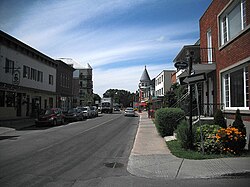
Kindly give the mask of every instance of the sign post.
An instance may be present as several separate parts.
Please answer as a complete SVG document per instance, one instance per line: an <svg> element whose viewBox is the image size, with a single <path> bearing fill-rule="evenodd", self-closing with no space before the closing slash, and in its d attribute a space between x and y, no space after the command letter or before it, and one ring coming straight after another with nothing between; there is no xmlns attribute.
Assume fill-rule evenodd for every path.
<svg viewBox="0 0 250 187"><path fill-rule="evenodd" d="M201 73L199 74L195 74L185 77L186 78L182 81L185 83L190 84L194 84L198 82L205 81L206 79L206 74L205 73Z"/></svg>

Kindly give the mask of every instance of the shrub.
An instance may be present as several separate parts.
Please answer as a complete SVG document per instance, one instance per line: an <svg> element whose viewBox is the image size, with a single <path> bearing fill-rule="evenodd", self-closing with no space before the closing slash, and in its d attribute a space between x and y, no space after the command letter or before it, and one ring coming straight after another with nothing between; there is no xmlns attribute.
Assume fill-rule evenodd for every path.
<svg viewBox="0 0 250 187"><path fill-rule="evenodd" d="M235 121L233 122L232 126L236 128L240 131L246 134L246 129L240 114L240 110L238 109L237 109L235 117Z"/></svg>
<svg viewBox="0 0 250 187"><path fill-rule="evenodd" d="M217 126L218 125L223 128L227 128L226 121L221 110L219 109L218 109L215 114L214 118L214 122Z"/></svg>
<svg viewBox="0 0 250 187"><path fill-rule="evenodd" d="M203 142L204 152L207 154L220 153L220 145L218 141L216 141L216 134L220 128L220 126L218 125L204 124L204 125L197 127L195 131L195 144L198 151L202 151L201 133L201 129L202 131L203 138Z"/></svg>
<svg viewBox="0 0 250 187"><path fill-rule="evenodd" d="M239 131L237 128L231 126L227 128L223 128L219 129L217 134L216 135L216 141L220 143L221 145L221 152L224 153L239 154L244 148L246 142L245 139L245 134ZM242 144L244 141L244 146L239 144Z"/></svg>
<svg viewBox="0 0 250 187"><path fill-rule="evenodd" d="M191 141L193 137L191 137L189 130L189 124L186 120L182 120L178 126L177 127L177 139L178 139L180 143L182 148L187 149L188 149L191 143L190 141Z"/></svg>
<svg viewBox="0 0 250 187"><path fill-rule="evenodd" d="M237 109L235 117L235 121L233 122L232 126L238 129L242 134L242 135L246 136L246 129L241 117L240 112L240 111L241 110ZM246 139L239 139L238 142L238 146L239 146L241 150L243 150L246 144Z"/></svg>
<svg viewBox="0 0 250 187"><path fill-rule="evenodd" d="M173 132L177 127L181 118L185 116L185 115L184 111L178 108L161 108L163 109L158 109L155 114L155 122L158 132L162 137L166 136L173 135Z"/></svg>

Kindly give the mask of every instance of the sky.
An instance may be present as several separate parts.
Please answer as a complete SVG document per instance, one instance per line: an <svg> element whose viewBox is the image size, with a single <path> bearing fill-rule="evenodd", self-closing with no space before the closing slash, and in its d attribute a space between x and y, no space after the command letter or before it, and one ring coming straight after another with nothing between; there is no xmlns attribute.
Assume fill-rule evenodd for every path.
<svg viewBox="0 0 250 187"><path fill-rule="evenodd" d="M21 41L50 57L55 59L60 58L71 58L83 66L89 63L93 69L93 86L94 92L102 96L105 91L109 89L121 89L135 92L138 88L139 81L145 67L146 66L151 79L155 78L162 70L174 70L173 60L184 45L190 45L195 43L199 38L199 20L208 7L212 0L20 0L0 0L0 29Z"/></svg>

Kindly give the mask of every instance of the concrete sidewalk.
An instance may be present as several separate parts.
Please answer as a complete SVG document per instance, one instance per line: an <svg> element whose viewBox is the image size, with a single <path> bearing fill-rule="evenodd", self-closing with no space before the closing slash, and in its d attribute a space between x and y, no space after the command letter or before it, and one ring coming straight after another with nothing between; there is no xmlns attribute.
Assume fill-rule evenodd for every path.
<svg viewBox="0 0 250 187"><path fill-rule="evenodd" d="M134 145L130 155L127 169L131 174L142 177L151 178L181 179L186 178L209 178L225 176L230 175L235 175L250 174L250 157L228 158L215 159L199 160L191 160L178 158L172 155L165 143L164 139L159 136L153 123L152 120L147 118L147 112L139 113L140 117L139 127Z"/></svg>
<svg viewBox="0 0 250 187"><path fill-rule="evenodd" d="M35 119L33 118L16 118L14 119L10 119L0 120L0 135L3 134L13 131L18 130L25 129L23 128L29 127L35 125Z"/></svg>

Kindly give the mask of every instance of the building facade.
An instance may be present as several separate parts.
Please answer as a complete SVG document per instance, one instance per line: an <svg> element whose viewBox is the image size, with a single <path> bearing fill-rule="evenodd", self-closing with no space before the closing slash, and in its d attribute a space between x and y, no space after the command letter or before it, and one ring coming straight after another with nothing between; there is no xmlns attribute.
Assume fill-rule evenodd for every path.
<svg viewBox="0 0 250 187"><path fill-rule="evenodd" d="M213 0L212 2L200 20L200 48L207 48L211 47L212 50L207 50L205 55L209 59L213 59L215 55L216 71L213 78L211 76L212 84L214 90L212 90L213 98L210 102L219 103L223 103L223 110L228 120L229 125L234 120L235 110L240 109L243 119L246 123L250 121L249 98L249 82L250 46L250 0ZM211 53L213 49L215 53Z"/></svg>
<svg viewBox="0 0 250 187"><path fill-rule="evenodd" d="M73 96L73 73L75 69L70 65L67 64L60 60L56 60L56 61L58 64L57 68L56 85L57 101L56 106L64 111L66 111L71 108L72 108Z"/></svg>
<svg viewBox="0 0 250 187"><path fill-rule="evenodd" d="M0 118L8 118L30 116L36 116L39 110L49 107L56 107L56 74L57 62L51 58L34 49L4 32L0 31L0 104Z"/></svg>
<svg viewBox="0 0 250 187"><path fill-rule="evenodd" d="M148 72L146 68L146 65L145 68L141 76L139 84L139 105L143 107L146 107L148 102L150 102L150 99L152 99L152 95L154 94L154 87L150 78Z"/></svg>
<svg viewBox="0 0 250 187"><path fill-rule="evenodd" d="M57 59L60 60L71 66L75 69L73 73L72 89L73 95L73 100L72 105L73 107L82 106L92 105L93 103L93 76L92 72L93 70L91 66L87 63L85 67L82 66L82 65L70 58L61 58Z"/></svg>
<svg viewBox="0 0 250 187"><path fill-rule="evenodd" d="M170 88L172 84L172 75L176 72L173 70L163 70L160 74L156 76L155 81L155 96L162 97L164 96L167 91L170 91Z"/></svg>

